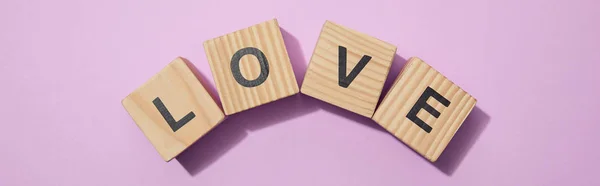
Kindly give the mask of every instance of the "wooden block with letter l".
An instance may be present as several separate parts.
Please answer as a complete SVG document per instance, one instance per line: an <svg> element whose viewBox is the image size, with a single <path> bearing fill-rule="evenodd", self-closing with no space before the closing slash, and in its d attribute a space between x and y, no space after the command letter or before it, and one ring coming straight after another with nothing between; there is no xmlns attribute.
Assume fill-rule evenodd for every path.
<svg viewBox="0 0 600 186"><path fill-rule="evenodd" d="M236 113L298 93L298 87L292 67L277 20L273 19L232 33L209 40L204 43L204 47L221 100L226 114L228 115Z"/></svg>
<svg viewBox="0 0 600 186"><path fill-rule="evenodd" d="M370 36L350 29L330 21L326 21L322 29L307 70L301 89L302 93L356 113L369 118L373 115L394 57L396 50L395 46Z"/></svg>
<svg viewBox="0 0 600 186"><path fill-rule="evenodd" d="M183 151L218 124L224 119L224 114L191 70L188 63L181 58L177 58L135 91L122 100L123 105L138 126L159 153L165 161L169 161Z"/></svg>
<svg viewBox="0 0 600 186"><path fill-rule="evenodd" d="M435 162L446 147L475 105L476 99L470 95L447 78L420 59L414 57L409 60L404 68L395 81L389 92L384 98L374 115L373 120L430 161Z"/></svg>

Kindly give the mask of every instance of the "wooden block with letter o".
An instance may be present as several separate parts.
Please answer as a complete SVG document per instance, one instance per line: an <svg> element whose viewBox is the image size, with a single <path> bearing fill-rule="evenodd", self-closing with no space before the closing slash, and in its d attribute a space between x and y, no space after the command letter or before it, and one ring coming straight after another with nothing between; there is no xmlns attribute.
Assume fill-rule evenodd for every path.
<svg viewBox="0 0 600 186"><path fill-rule="evenodd" d="M204 47L212 72L225 112L227 115L236 113L298 93L298 87L289 57L287 53L283 39L277 20L273 19L226 35L209 40L204 43Z"/></svg>
<svg viewBox="0 0 600 186"><path fill-rule="evenodd" d="M148 81L121 101L123 105L138 126L149 140L165 161L169 161L180 153L222 121L224 118L224 114L191 70L183 59L177 58Z"/></svg>
<svg viewBox="0 0 600 186"><path fill-rule="evenodd" d="M423 61L418 58L411 58L397 78L389 92L384 98L381 104L372 118L379 124L409 146L432 162L436 161L447 145L475 105L476 99L455 84Z"/></svg>
<svg viewBox="0 0 600 186"><path fill-rule="evenodd" d="M395 46L370 36L350 29L327 20L323 27L310 61L301 90L302 93L356 113L367 117L371 117L375 110L385 81L389 72L396 50Z"/></svg>

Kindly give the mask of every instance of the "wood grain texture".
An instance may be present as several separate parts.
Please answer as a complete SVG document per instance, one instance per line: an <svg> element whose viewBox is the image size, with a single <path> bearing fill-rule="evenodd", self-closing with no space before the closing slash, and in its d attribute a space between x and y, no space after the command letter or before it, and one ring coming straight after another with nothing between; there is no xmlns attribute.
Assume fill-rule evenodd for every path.
<svg viewBox="0 0 600 186"><path fill-rule="evenodd" d="M373 117L375 121L402 141L429 160L435 162L446 147L475 105L477 100L444 76L420 59L414 57L409 60L378 108ZM427 87L430 87L451 102L447 108L434 98L430 97L426 102L441 113L437 119L424 109L420 109L417 116L433 128L430 133L426 132L412 121L407 118L407 114L415 104L421 95Z"/></svg>
<svg viewBox="0 0 600 186"><path fill-rule="evenodd" d="M277 20L274 19L204 42L204 47L221 100L226 114L228 115L236 113L267 103L298 93L299 91L297 83ZM246 87L239 84L234 78L231 67L231 61L235 52L245 47L252 47L260 49L267 58L269 67L269 74L266 80L258 86L252 87ZM257 57L250 55L245 55L242 59L239 66L242 76L249 80L255 79L260 76L261 70Z"/></svg>
<svg viewBox="0 0 600 186"><path fill-rule="evenodd" d="M309 64L301 90L302 93L364 116L369 117L373 115L385 81L389 72L396 50L395 46L370 36L350 29L327 20L323 27ZM350 73L355 67L364 55L373 57L346 89L338 84L339 62L339 46L344 46L347 50L347 59L346 74Z"/></svg>
<svg viewBox="0 0 600 186"><path fill-rule="evenodd" d="M191 70L183 59L177 58L166 67L144 84L121 101L123 105L138 126L153 145L160 155L165 161L169 161L188 147L218 124L224 119L224 114ZM195 114L194 118L174 132L155 105L152 100L159 97L162 101L175 120L179 120L187 114L191 112Z"/></svg>

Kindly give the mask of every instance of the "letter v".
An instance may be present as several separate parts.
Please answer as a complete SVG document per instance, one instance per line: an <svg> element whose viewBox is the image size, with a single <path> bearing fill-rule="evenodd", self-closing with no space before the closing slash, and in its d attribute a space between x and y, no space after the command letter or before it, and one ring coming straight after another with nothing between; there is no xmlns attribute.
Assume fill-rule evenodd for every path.
<svg viewBox="0 0 600 186"><path fill-rule="evenodd" d="M371 59L373 57L364 54L358 63L346 77L347 57L347 50L344 46L339 46L339 86L346 88L348 88L348 87L351 83L364 68Z"/></svg>
<svg viewBox="0 0 600 186"><path fill-rule="evenodd" d="M195 113L191 112L186 115L181 119L179 121L175 121L175 120L171 114L165 106L159 97L158 97L153 100L153 102L155 106L159 111L163 117L167 122L171 129L175 132L195 117Z"/></svg>

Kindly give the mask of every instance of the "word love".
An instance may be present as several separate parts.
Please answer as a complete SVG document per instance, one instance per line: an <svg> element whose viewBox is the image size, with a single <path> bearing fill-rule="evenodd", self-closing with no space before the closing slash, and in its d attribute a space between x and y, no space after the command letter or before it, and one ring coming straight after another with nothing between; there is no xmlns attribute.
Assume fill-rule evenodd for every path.
<svg viewBox="0 0 600 186"><path fill-rule="evenodd" d="M192 64L180 58L176 59L142 86L122 100L122 104L165 161L169 161L225 119L225 115L230 115L302 92L304 94L348 110L365 117L369 117L416 151L431 161L436 161L476 103L475 99L422 60L416 57L410 58L377 109L377 104L396 52L395 46L367 35L328 21L323 26L302 84L299 89L277 20L271 20L204 42L204 47L223 108L224 114L192 71Z"/></svg>

